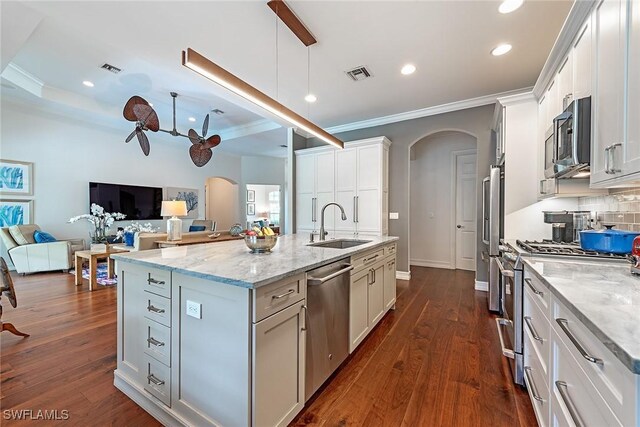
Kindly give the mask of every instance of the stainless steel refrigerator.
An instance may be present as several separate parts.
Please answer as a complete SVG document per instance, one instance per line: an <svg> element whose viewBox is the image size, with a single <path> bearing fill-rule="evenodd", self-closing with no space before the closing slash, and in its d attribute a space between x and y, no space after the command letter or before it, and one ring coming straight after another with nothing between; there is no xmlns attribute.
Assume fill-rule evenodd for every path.
<svg viewBox="0 0 640 427"><path fill-rule="evenodd" d="M504 175L503 166L490 166L490 175L483 180L483 225L482 229L483 235L483 241L487 246L486 252L488 256L489 268L488 299L488 306L490 311L501 313L500 276L499 262L500 252L500 242L504 235Z"/></svg>

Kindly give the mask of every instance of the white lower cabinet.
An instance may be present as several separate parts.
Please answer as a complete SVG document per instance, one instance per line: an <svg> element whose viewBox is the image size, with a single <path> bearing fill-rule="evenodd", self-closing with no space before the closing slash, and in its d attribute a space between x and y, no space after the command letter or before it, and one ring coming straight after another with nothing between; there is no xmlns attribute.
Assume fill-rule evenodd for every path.
<svg viewBox="0 0 640 427"><path fill-rule="evenodd" d="M385 311L395 307L396 297L396 259L394 255L385 259L384 270L384 289L383 293L384 297L384 305Z"/></svg>
<svg viewBox="0 0 640 427"><path fill-rule="evenodd" d="M368 295L370 279L370 270L365 270L351 276L349 303L349 337L350 341L349 348L350 353L359 345L369 332L368 309Z"/></svg>
<svg viewBox="0 0 640 427"><path fill-rule="evenodd" d="M640 426L640 420L638 400L640 395L640 376L634 374L620 362L612 352L606 348L570 310L566 308L543 282L533 275L529 267L525 265L524 322L525 380L539 426Z"/></svg>

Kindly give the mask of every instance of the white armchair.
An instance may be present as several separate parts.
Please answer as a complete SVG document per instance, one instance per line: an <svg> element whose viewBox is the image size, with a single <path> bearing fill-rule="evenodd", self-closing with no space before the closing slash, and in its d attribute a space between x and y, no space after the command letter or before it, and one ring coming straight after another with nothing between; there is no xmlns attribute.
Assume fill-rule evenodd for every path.
<svg viewBox="0 0 640 427"><path fill-rule="evenodd" d="M16 226L13 229L7 228L0 229L0 235L7 249L10 258L17 272L22 274L58 270L67 271L73 267L75 251L84 249L85 243L83 239L60 240L60 241L45 243L36 243L33 239L33 232L40 229L37 225Z"/></svg>

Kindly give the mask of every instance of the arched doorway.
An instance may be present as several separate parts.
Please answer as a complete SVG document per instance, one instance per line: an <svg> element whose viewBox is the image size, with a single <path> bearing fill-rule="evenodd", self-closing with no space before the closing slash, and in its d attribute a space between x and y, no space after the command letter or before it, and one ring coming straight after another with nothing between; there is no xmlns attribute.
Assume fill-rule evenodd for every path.
<svg viewBox="0 0 640 427"><path fill-rule="evenodd" d="M477 137L466 132L457 130L443 130L428 135L409 145L409 252L411 265L453 269L475 270L476 263L477 185L476 157Z"/></svg>
<svg viewBox="0 0 640 427"><path fill-rule="evenodd" d="M222 177L212 177L207 179L205 186L206 202L205 218L214 221L216 225L216 230L228 230L236 223L245 224L239 211L239 185L235 181Z"/></svg>

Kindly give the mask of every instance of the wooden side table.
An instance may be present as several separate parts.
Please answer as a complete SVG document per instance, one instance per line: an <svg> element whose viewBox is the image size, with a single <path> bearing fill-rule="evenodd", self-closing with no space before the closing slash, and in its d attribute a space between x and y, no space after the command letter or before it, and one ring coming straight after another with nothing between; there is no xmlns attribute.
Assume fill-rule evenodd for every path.
<svg viewBox="0 0 640 427"><path fill-rule="evenodd" d="M75 255L76 286L82 285L82 270L84 261L88 261L89 265L89 291L92 291L97 285L97 264L99 260L107 259L107 274L109 278L113 278L114 274L114 268L115 262L110 257L111 254L126 252L129 251L114 248L110 248L105 251L92 251L90 250L76 251Z"/></svg>

